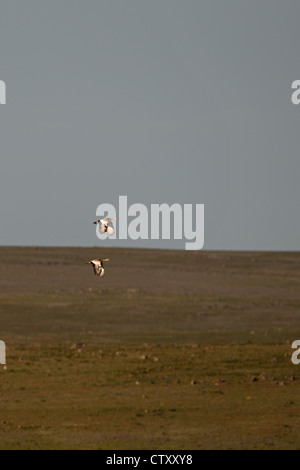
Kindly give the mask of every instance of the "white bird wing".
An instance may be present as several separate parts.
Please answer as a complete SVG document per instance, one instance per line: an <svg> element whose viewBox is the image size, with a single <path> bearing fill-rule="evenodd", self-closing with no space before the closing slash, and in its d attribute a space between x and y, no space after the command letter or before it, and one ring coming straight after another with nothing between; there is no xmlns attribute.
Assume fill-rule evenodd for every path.
<svg viewBox="0 0 300 470"><path fill-rule="evenodd" d="M114 227L112 225L108 225L107 230L108 235L113 235L115 232Z"/></svg>
<svg viewBox="0 0 300 470"><path fill-rule="evenodd" d="M105 268L101 267L98 275L101 277L103 277L105 273L104 269Z"/></svg>

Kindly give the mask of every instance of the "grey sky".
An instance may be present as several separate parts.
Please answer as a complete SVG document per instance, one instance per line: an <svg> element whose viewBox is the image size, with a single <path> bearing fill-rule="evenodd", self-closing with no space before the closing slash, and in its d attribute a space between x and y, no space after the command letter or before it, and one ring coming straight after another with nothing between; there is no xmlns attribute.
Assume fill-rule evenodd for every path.
<svg viewBox="0 0 300 470"><path fill-rule="evenodd" d="M0 18L1 78L7 85L7 104L0 107L1 169L0 176L0 245L48 245L105 246L96 238L94 224L97 206L105 202L118 205L118 195L128 195L128 203L189 203L205 205L205 249L258 250L298 250L300 235L299 175L300 171L299 138L300 107L291 103L291 83L300 78L299 46L300 38L299 28L300 6L299 1L253 0L204 1L200 0L82 0L20 1L2 2ZM108 240L109 246L141 246L184 249L184 241L169 242Z"/></svg>

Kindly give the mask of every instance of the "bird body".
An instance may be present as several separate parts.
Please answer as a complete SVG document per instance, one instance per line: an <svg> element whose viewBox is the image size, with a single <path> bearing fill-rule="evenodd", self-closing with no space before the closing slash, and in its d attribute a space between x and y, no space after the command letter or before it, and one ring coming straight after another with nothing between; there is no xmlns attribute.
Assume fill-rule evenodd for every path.
<svg viewBox="0 0 300 470"><path fill-rule="evenodd" d="M109 259L105 259L97 258L98 259L94 259L87 262L86 264L92 264L94 271L95 275L98 275L99 277L103 277L105 273L104 269L103 262L109 261Z"/></svg>
<svg viewBox="0 0 300 470"><path fill-rule="evenodd" d="M102 218L92 223L100 225L99 226L99 229L100 233L106 233L109 235L113 235L115 232L113 225L111 221L113 220L117 220L117 218L113 218L105 217L106 218Z"/></svg>

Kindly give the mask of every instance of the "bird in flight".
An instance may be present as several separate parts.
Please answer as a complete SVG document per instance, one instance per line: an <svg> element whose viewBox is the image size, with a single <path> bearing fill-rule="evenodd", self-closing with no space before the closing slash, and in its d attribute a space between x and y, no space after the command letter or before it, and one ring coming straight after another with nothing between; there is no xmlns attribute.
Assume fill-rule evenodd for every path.
<svg viewBox="0 0 300 470"><path fill-rule="evenodd" d="M99 259L94 259L87 262L86 264L92 264L94 271L95 275L98 275L99 277L103 277L105 273L104 269L103 262L109 261L109 259L105 259L97 258Z"/></svg>
<svg viewBox="0 0 300 470"><path fill-rule="evenodd" d="M106 233L109 235L113 235L115 232L114 227L112 223L112 220L117 220L117 218L113 218L105 217L107 218L102 218L92 223L100 225L99 226L99 229L100 233Z"/></svg>

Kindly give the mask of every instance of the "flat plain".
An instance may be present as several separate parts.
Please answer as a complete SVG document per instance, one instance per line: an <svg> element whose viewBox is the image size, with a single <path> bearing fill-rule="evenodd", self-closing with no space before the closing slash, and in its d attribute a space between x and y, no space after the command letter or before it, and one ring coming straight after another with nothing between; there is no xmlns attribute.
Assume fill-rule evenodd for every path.
<svg viewBox="0 0 300 470"><path fill-rule="evenodd" d="M300 366L291 361L293 340L300 339L300 252L237 252L157 250L93 247L95 248L0 247L0 339L6 342L7 367L0 366L0 450L43 449L167 450L222 449L299 449L300 401ZM111 258L105 265L105 277L100 280L86 262L95 257Z"/></svg>

